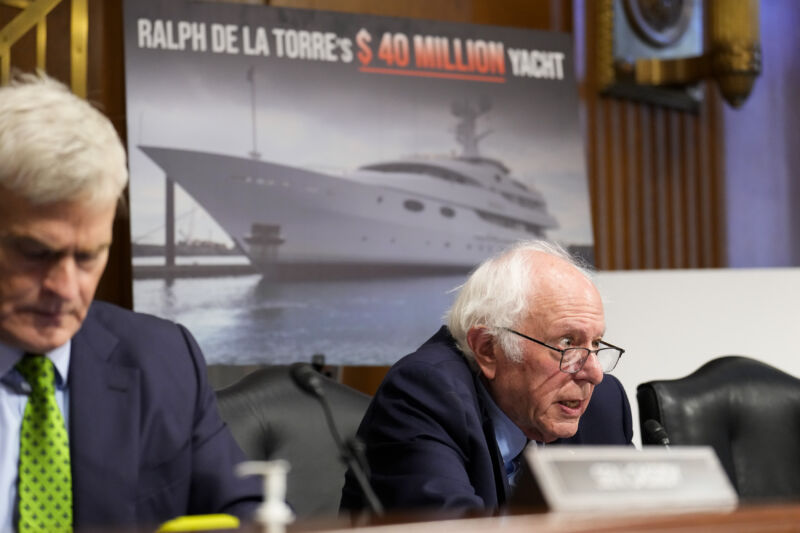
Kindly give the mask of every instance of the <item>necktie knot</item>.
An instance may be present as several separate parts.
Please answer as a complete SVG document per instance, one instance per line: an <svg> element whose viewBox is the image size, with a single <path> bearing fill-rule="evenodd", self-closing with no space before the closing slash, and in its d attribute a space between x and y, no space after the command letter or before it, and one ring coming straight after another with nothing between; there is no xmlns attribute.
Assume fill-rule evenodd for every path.
<svg viewBox="0 0 800 533"><path fill-rule="evenodd" d="M34 393L47 394L54 392L54 369L51 361L46 357L42 355L35 355L27 354L16 364L16 368L29 384Z"/></svg>

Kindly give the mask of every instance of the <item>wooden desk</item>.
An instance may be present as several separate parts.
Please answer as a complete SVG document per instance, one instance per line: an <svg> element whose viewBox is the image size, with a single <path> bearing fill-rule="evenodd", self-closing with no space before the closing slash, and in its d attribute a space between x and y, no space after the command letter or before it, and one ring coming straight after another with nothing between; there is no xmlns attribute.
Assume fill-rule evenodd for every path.
<svg viewBox="0 0 800 533"><path fill-rule="evenodd" d="M743 507L732 512L693 512L664 514L652 513L648 514L642 513L622 515L587 514L583 515L535 514L486 518L408 523L358 528L326 530L330 533L406 533L410 531L430 533L590 533L633 532L664 533L685 532L710 533L780 533L789 532L800 533L800 504ZM307 529L300 523L289 527L290 533L322 529L312 526Z"/></svg>

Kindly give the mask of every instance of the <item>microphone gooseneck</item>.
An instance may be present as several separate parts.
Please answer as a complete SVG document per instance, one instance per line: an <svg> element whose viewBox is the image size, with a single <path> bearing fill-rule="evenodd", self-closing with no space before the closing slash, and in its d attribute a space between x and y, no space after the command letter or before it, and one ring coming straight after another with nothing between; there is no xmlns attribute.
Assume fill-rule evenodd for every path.
<svg viewBox="0 0 800 533"><path fill-rule="evenodd" d="M383 507L369 482L366 472L366 461L364 455L364 446L356 437L349 439L346 443L342 440L333 417L331 409L324 392L322 377L311 365L304 363L291 366L290 375L297 386L317 399L322 406L328 427L338 449L341 458L350 469L361 489L373 514L380 517L384 514Z"/></svg>

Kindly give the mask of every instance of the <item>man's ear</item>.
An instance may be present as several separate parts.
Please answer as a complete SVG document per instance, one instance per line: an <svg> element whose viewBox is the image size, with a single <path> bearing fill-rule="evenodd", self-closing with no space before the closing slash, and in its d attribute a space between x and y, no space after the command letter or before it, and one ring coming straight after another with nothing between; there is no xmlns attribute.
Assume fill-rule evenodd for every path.
<svg viewBox="0 0 800 533"><path fill-rule="evenodd" d="M467 333L467 342L473 353L476 361L484 376L489 380L494 379L496 371L496 360L499 354L496 344L496 340L486 327L478 325L470 328Z"/></svg>

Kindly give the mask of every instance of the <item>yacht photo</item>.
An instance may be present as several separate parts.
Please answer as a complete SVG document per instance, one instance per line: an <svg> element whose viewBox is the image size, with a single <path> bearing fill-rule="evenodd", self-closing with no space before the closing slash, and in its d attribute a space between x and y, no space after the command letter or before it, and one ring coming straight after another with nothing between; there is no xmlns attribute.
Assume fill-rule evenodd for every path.
<svg viewBox="0 0 800 533"><path fill-rule="evenodd" d="M257 153L243 157L172 148L140 145L140 149L204 208L229 235L254 266L267 275L296 278L413 275L465 272L487 257L518 240L528 238L546 238L548 231L559 227L555 218L548 212L546 200L540 192L515 177L501 161L481 155L478 144L489 132L477 133L477 118L489 110L490 104L486 100L478 103L454 102L450 110L457 119L456 139L461 149L457 155L417 155L370 163L340 174L319 171L262 160Z"/></svg>

